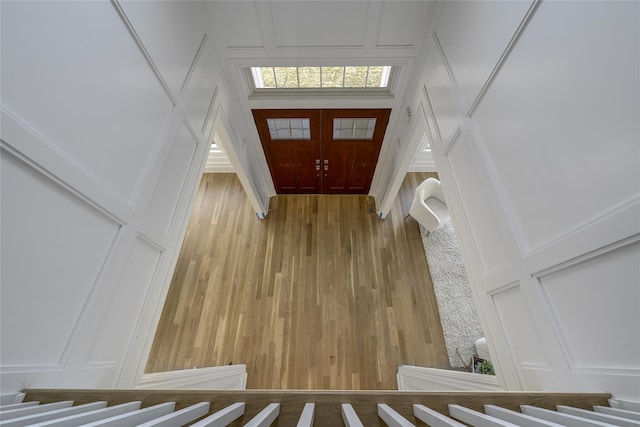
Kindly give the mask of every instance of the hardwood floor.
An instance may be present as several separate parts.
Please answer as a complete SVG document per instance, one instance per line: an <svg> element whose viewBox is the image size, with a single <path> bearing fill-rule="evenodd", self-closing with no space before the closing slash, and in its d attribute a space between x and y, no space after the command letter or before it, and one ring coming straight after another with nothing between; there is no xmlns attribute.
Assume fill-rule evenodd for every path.
<svg viewBox="0 0 640 427"><path fill-rule="evenodd" d="M146 368L146 372L155 372L242 363L247 365L249 389L306 389L369 390L396 389L396 368L401 364L448 368L448 361L434 295L417 223L410 217L405 220L415 187L430 173L409 173L387 220L379 220L375 214L373 200L367 196L298 195L273 197L266 221L256 218L235 174L207 174L203 178Z"/></svg>

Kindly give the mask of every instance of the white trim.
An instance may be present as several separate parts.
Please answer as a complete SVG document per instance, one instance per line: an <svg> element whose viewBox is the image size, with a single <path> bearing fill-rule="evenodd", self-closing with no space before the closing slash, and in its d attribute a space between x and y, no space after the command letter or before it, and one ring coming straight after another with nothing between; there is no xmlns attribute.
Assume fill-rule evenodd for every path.
<svg viewBox="0 0 640 427"><path fill-rule="evenodd" d="M11 393L1 394L0 397L0 405L2 406L22 403L25 397L26 397L26 393L21 392L17 392L15 393Z"/></svg>
<svg viewBox="0 0 640 427"><path fill-rule="evenodd" d="M164 389L201 390L245 390L246 386L247 376L246 365L242 364L233 365L192 369L152 373L144 374L136 389L149 389L160 390Z"/></svg>
<svg viewBox="0 0 640 427"><path fill-rule="evenodd" d="M403 391L491 391L495 392L504 390L498 381L496 376L449 370L424 367L412 366L398 366L397 376L398 390Z"/></svg>
<svg viewBox="0 0 640 427"><path fill-rule="evenodd" d="M619 409L637 412L640 412L640 401L627 400L623 399L618 399L614 397L609 400L609 404L611 408Z"/></svg>

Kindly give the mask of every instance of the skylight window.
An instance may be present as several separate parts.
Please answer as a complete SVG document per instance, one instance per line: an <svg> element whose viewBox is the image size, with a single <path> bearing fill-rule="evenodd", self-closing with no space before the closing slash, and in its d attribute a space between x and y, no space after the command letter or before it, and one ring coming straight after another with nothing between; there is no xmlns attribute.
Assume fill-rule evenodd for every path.
<svg viewBox="0 0 640 427"><path fill-rule="evenodd" d="M316 67L302 66L300 67L252 67L251 70L255 89L340 89L363 88L388 88L392 66L320 66Z"/></svg>

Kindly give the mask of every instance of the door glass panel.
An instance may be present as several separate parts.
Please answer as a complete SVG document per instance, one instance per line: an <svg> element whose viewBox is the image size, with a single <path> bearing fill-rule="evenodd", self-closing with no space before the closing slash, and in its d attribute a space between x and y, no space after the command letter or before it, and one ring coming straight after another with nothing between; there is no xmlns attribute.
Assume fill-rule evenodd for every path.
<svg viewBox="0 0 640 427"><path fill-rule="evenodd" d="M376 122L376 118L334 118L333 123L333 139L348 140L372 140Z"/></svg>
<svg viewBox="0 0 640 427"><path fill-rule="evenodd" d="M310 140L310 122L309 118L279 118L277 119L267 119L270 136L272 140Z"/></svg>

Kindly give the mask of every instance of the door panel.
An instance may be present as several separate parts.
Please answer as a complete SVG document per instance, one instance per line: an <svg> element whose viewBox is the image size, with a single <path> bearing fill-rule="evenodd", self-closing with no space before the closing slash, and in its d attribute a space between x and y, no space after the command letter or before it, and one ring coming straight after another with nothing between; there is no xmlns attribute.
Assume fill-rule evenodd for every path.
<svg viewBox="0 0 640 427"><path fill-rule="evenodd" d="M308 194L321 193L344 194L364 194L368 193L391 110L339 110L252 110L277 193L282 194Z"/></svg>
<svg viewBox="0 0 640 427"><path fill-rule="evenodd" d="M253 114L277 193L282 194L310 194L319 193L321 189L321 174L315 163L320 161L321 115L321 110L253 110ZM307 130L301 123L300 119L307 119L309 126Z"/></svg>
<svg viewBox="0 0 640 427"><path fill-rule="evenodd" d="M370 187L390 113L390 110L365 110L323 110L323 141L322 148L323 160L328 162L328 169L323 171L323 192L341 194L367 194Z"/></svg>

